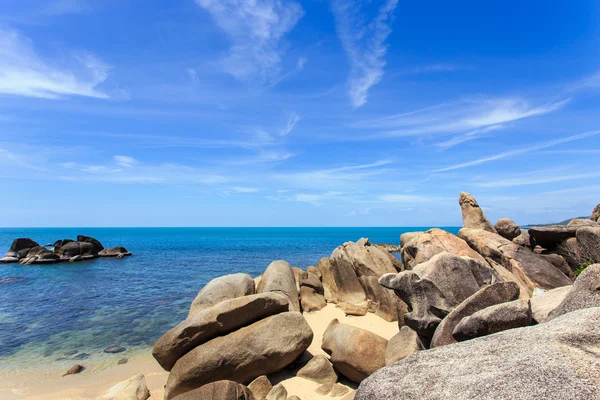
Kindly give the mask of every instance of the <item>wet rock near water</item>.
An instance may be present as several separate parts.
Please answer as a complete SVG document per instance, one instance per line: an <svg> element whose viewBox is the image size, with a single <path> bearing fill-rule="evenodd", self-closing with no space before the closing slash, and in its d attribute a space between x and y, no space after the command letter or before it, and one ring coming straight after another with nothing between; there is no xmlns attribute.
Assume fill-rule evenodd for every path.
<svg viewBox="0 0 600 400"><path fill-rule="evenodd" d="M86 368L79 364L75 364L67 370L65 374L62 375L63 377L69 375L79 374L81 372Z"/></svg>
<svg viewBox="0 0 600 400"><path fill-rule="evenodd" d="M103 350L104 353L113 354L124 352L126 349L125 347L121 346L109 346Z"/></svg>

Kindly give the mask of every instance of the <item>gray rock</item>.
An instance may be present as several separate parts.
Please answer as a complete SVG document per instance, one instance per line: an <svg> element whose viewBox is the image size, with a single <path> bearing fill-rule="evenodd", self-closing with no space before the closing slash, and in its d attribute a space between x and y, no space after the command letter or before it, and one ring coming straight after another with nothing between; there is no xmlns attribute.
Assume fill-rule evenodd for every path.
<svg viewBox="0 0 600 400"><path fill-rule="evenodd" d="M125 347L121 346L110 346L104 349L104 353L107 353L112 354L124 352L126 349Z"/></svg>
<svg viewBox="0 0 600 400"><path fill-rule="evenodd" d="M385 366L385 352L388 344L387 340L369 331L341 323L335 318L329 325L325 332L323 337L322 348L330 357L331 362L336 370L349 379L355 382L360 382L372 373Z"/></svg>
<svg viewBox="0 0 600 400"><path fill-rule="evenodd" d="M482 229L491 232L495 232L494 228L481 209L474 197L468 193L464 192L461 192L459 198L459 204L461 208L463 223L463 228Z"/></svg>
<svg viewBox="0 0 600 400"><path fill-rule="evenodd" d="M322 384L337 382L338 376L333 367L333 365L328 358L322 355L317 355L312 358L309 361L305 366L298 371L297 376Z"/></svg>
<svg viewBox="0 0 600 400"><path fill-rule="evenodd" d="M172 369L177 360L199 345L220 336L225 335L269 316L288 311L289 307L289 300L286 296L276 293L262 293L223 301L210 308L198 312L190 316L159 338L153 347L152 354L159 364L168 372Z"/></svg>
<svg viewBox="0 0 600 400"><path fill-rule="evenodd" d="M321 273L325 296L326 300L336 302L342 301L354 304L360 304L367 300L363 289L352 267L347 263L342 263L334 262L327 258L323 258L318 262L317 267Z"/></svg>
<svg viewBox="0 0 600 400"><path fill-rule="evenodd" d="M324 290L323 285L319 277L315 273L311 272L307 272L300 278L300 286L310 287L315 290L318 294L324 295Z"/></svg>
<svg viewBox="0 0 600 400"><path fill-rule="evenodd" d="M582 250L581 249L576 238L574 237L565 240L554 250L556 253L563 257L571 269L575 271L580 264L585 261Z"/></svg>
<svg viewBox="0 0 600 400"><path fill-rule="evenodd" d="M506 330L524 327L532 325L533 321L531 311L528 300L515 300L513 301L499 304L491 306L476 312L460 321L460 322L455 328L452 334L455 339L459 341L464 341L483 336L489 335Z"/></svg>
<svg viewBox="0 0 600 400"><path fill-rule="evenodd" d="M302 309L305 312L311 312L320 310L324 308L327 304L325 298L322 294L317 293L312 287L304 286L300 286L300 297Z"/></svg>
<svg viewBox="0 0 600 400"><path fill-rule="evenodd" d="M553 250L561 243L565 240L571 237L575 237L579 227L575 226L570 226L558 225L556 226L533 227L529 229L530 237L534 240L536 244L548 250Z"/></svg>
<svg viewBox="0 0 600 400"><path fill-rule="evenodd" d="M416 332L407 326L403 326L397 334L390 339L386 348L385 357L385 364L390 365L399 361L418 351L426 349L425 348Z"/></svg>
<svg viewBox="0 0 600 400"><path fill-rule="evenodd" d="M600 264L595 264L588 267L579 275L571 289L559 306L549 314L547 321L551 320L560 316L580 309L592 307L600 307Z"/></svg>
<svg viewBox="0 0 600 400"><path fill-rule="evenodd" d="M250 275L241 273L236 273L219 277L212 280L200 291L192 303L190 308L189 317L195 313L211 307L223 301L256 293L255 292L254 281Z"/></svg>
<svg viewBox="0 0 600 400"><path fill-rule="evenodd" d="M262 400L265 398L256 398L250 390L245 386L236 382L226 380L222 380L205 385L199 388L182 394L175 397L174 400Z"/></svg>
<svg viewBox="0 0 600 400"><path fill-rule="evenodd" d="M232 380L241 383L248 383L262 375L268 375L279 371L294 361L308 348L313 338L313 332L303 316L297 312L285 312L268 317L249 326L244 327L225 336L218 337L198 346L179 359L170 372L165 391L165 400L169 400L178 395L202 386L208 383L224 379Z"/></svg>
<svg viewBox="0 0 600 400"><path fill-rule="evenodd" d="M61 258L65 259L69 259L76 256L81 256L87 258L92 258L97 256L98 254L93 244L88 242L69 242L58 248L57 253Z"/></svg>
<svg viewBox="0 0 600 400"><path fill-rule="evenodd" d="M298 293L298 288L297 286L294 272L288 263L282 260L273 261L267 268L262 275L260 283L256 289L258 293L273 292L282 294L288 297L290 301L290 311L301 311Z"/></svg>
<svg viewBox="0 0 600 400"><path fill-rule="evenodd" d="M583 227L578 229L576 235L577 242L581 250L582 254L585 259L593 260L595 262L600 262L600 227Z"/></svg>
<svg viewBox="0 0 600 400"><path fill-rule="evenodd" d="M549 314L560 305L572 288L574 286L566 286L557 288L532 297L530 301L530 305L532 312L532 316L535 322L540 323L545 322Z"/></svg>
<svg viewBox="0 0 600 400"><path fill-rule="evenodd" d="M377 246L372 246L368 239L363 238L355 243L351 242L347 242L335 249L330 257L333 263L337 264L341 268L346 269L350 267L354 270L356 276L372 276L379 277L386 273L393 273L403 269L401 264L393 255Z"/></svg>
<svg viewBox="0 0 600 400"><path fill-rule="evenodd" d="M27 255L19 261L22 265L43 264L50 264L62 261L58 255L42 246L38 246L30 249L27 253Z"/></svg>
<svg viewBox="0 0 600 400"><path fill-rule="evenodd" d="M494 227L498 234L507 239L511 241L521 235L521 231L518 225L511 220L507 218L500 218L496 223Z"/></svg>
<svg viewBox="0 0 600 400"><path fill-rule="evenodd" d="M77 238L77 242L84 243L90 243L93 247L93 254L97 254L104 249L103 245L96 239L95 238L83 235L78 235Z"/></svg>
<svg viewBox="0 0 600 400"><path fill-rule="evenodd" d="M263 375L257 378L251 382L248 386L248 388L252 393L257 400L264 400L271 390L272 389L272 385L270 381L267 376Z"/></svg>
<svg viewBox="0 0 600 400"><path fill-rule="evenodd" d="M558 269L564 274L570 278L574 277L573 271L568 264L563 256L558 254L550 253L548 254L541 254L538 256L547 261L553 265Z"/></svg>
<svg viewBox="0 0 600 400"><path fill-rule="evenodd" d="M403 324L404 315L407 311L407 306L399 297L395 295L394 291L386 288L379 284L378 278L373 276L363 276L359 278L368 299L372 301L374 305L374 313L383 319L389 322L396 321L400 321L401 325Z"/></svg>
<svg viewBox="0 0 600 400"><path fill-rule="evenodd" d="M381 369L362 382L356 394L355 400L403 399L408 400L457 400L540 399L563 400L600 398L600 359L597 355L597 345L600 341L600 307L572 312L547 323L530 327L515 329L433 350L418 352L400 362Z"/></svg>
<svg viewBox="0 0 600 400"><path fill-rule="evenodd" d="M498 304L514 300L519 297L519 288L517 284L513 282L499 282L492 285L483 287L471 296L466 299L449 313L441 322L437 328L431 341L431 348L457 343L452 334L455 328L464 318L488 307Z"/></svg>

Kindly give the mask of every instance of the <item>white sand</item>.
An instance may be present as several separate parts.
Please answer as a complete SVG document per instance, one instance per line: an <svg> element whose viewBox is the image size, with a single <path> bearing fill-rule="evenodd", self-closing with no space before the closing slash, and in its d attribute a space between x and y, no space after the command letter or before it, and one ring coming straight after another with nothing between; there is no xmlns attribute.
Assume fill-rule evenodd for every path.
<svg viewBox="0 0 600 400"><path fill-rule="evenodd" d="M152 399L164 399L164 388L168 375L156 362L148 350L148 354L141 354L128 357L128 364L117 365L118 357L104 362L88 365L92 360L73 361L72 364L79 363L88 369L79 374L60 377L71 366L66 364L64 370L50 370L33 367L20 371L0 371L0 398L4 400L23 399L38 400L45 399L67 399L80 400L95 399L103 394L112 386L137 374L144 374ZM329 303L322 311L304 314L314 333L314 339L307 352L313 355L325 354L321 348L323 334L331 320L336 318L345 323L371 331L385 338L389 339L398 332L397 322L388 322L370 313L363 317L345 316L342 310ZM288 396L297 395L303 400L331 399L331 397L318 395L315 391L319 384L294 376L300 365L293 369L288 369L269 377L274 385L281 382L288 392ZM341 383L354 390L358 385L342 379ZM304 361L311 357L307 354Z"/></svg>

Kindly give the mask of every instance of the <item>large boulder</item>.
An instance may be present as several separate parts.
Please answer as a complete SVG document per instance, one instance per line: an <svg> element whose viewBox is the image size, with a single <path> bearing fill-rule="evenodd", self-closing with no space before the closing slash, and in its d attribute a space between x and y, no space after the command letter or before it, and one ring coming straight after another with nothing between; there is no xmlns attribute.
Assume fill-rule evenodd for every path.
<svg viewBox="0 0 600 400"><path fill-rule="evenodd" d="M300 286L300 297L302 309L305 312L309 312L318 311L324 308L327 304L325 298L322 294L317 293L314 288L306 286Z"/></svg>
<svg viewBox="0 0 600 400"><path fill-rule="evenodd" d="M429 351L418 352L400 362L383 368L362 382L356 394L355 400L413 399L444 400L451 399L455 400L540 399L568 400L573 399L600 399L600 359L597 354L597 345L600 341L600 307L571 313L541 325L510 330Z"/></svg>
<svg viewBox="0 0 600 400"><path fill-rule="evenodd" d="M261 293L222 301L214 306L191 315L178 325L167 332L155 343L152 353L154 357L165 370L170 371L179 359L197 346L217 337L225 335L269 316L287 311L289 307L289 300L286 296L275 293Z"/></svg>
<svg viewBox="0 0 600 400"><path fill-rule="evenodd" d="M591 260L595 262L600 262L600 227L583 227L578 229L576 235L577 242L584 258Z"/></svg>
<svg viewBox="0 0 600 400"><path fill-rule="evenodd" d="M548 250L553 250L565 240L572 237L575 237L577 230L581 227L575 226L556 225L558 226L533 227L529 229L529 234L534 243Z"/></svg>
<svg viewBox="0 0 600 400"><path fill-rule="evenodd" d="M571 280L553 265L541 258L530 250L514 243L496 234L479 229L461 229L458 236L463 238L470 246L485 258L503 280L517 282L521 289L521 296L528 299L537 287L547 290L572 284Z"/></svg>
<svg viewBox="0 0 600 400"><path fill-rule="evenodd" d="M529 304L529 300L520 299L491 306L476 312L460 321L460 322L455 328L452 334L455 339L459 341L463 341L511 329L533 325L533 321L531 311Z"/></svg>
<svg viewBox="0 0 600 400"><path fill-rule="evenodd" d="M521 235L521 231L518 225L511 220L507 218L500 218L496 223L494 227L498 234L507 239L511 241Z"/></svg>
<svg viewBox="0 0 600 400"><path fill-rule="evenodd" d="M537 323L541 323L545 322L549 314L561 304L573 286L564 286L533 296L530 301L530 305L533 319Z"/></svg>
<svg viewBox="0 0 600 400"><path fill-rule="evenodd" d="M92 244L93 248L93 252L97 254L98 253L104 249L104 246L96 239L95 238L83 235L78 235L77 237L77 241L80 242L88 243Z"/></svg>
<svg viewBox="0 0 600 400"><path fill-rule="evenodd" d="M303 316L297 312L286 312L271 316L223 336L218 337L198 346L179 359L170 372L166 387L165 399L169 400L176 396L215 381L226 379L245 384L262 375L268 375L279 371L294 361L308 348L313 338L313 332Z"/></svg>
<svg viewBox="0 0 600 400"><path fill-rule="evenodd" d="M582 227L587 226L596 227L600 227L599 223L590 219L577 219L577 218L572 220L566 225L569 226L573 226Z"/></svg>
<svg viewBox="0 0 600 400"><path fill-rule="evenodd" d="M367 297L372 303L375 308L374 313L388 322L399 321L403 324L404 315L407 311L407 305L397 296L395 294L393 290L383 287L379 282L378 278L373 276L361 276L360 280Z"/></svg>
<svg viewBox="0 0 600 400"><path fill-rule="evenodd" d="M491 232L495 232L494 228L481 209L474 197L468 193L464 192L461 192L459 198L459 204L461 208L463 223L463 228L482 229Z"/></svg>
<svg viewBox="0 0 600 400"><path fill-rule="evenodd" d="M435 332L431 341L431 348L457 343L452 334L456 326L465 318L481 310L494 305L514 300L519 297L519 288L517 284L513 282L498 282L492 285L484 287L466 299L449 313L440 323Z"/></svg>
<svg viewBox="0 0 600 400"><path fill-rule="evenodd" d="M574 272L580 264L585 261L583 253L575 236L574 238L569 238L562 242L554 251L558 254L563 257L569 266Z"/></svg>
<svg viewBox="0 0 600 400"><path fill-rule="evenodd" d="M324 289L325 297L328 301L337 302L341 301L355 304L359 304L367 301L366 296L358 278L353 269L345 263L338 263L328 258L322 258L317 265L318 270L321 272Z"/></svg>
<svg viewBox="0 0 600 400"><path fill-rule="evenodd" d="M150 397L150 393L147 387L144 375L136 375L125 381L121 382L110 388L104 396L99 399L114 400L145 400Z"/></svg>
<svg viewBox="0 0 600 400"><path fill-rule="evenodd" d="M65 244L56 250L57 254L64 259L69 259L76 256L80 256L84 258L93 258L98 256L98 252L92 243L86 242L73 241Z"/></svg>
<svg viewBox="0 0 600 400"><path fill-rule="evenodd" d="M599 204L592 210L591 220L600 223L600 204Z"/></svg>
<svg viewBox="0 0 600 400"><path fill-rule="evenodd" d="M521 234L513 239L512 238L512 242L520 246L532 249L531 244L531 238L530 238L528 230L521 230Z"/></svg>
<svg viewBox="0 0 600 400"><path fill-rule="evenodd" d="M253 294L255 293L254 281L250 275L241 273L237 273L219 277L212 280L200 291L192 303L189 312L190 317L195 313L211 307L223 301L235 298Z"/></svg>
<svg viewBox="0 0 600 400"><path fill-rule="evenodd" d="M428 261L434 256L443 252L448 252L457 256L464 256L485 261L483 257L473 250L469 246L465 241L450 233L437 228L434 228L426 232L414 233L411 238L402 248L401 254L406 269L412 269L418 264Z"/></svg>
<svg viewBox="0 0 600 400"><path fill-rule="evenodd" d="M359 383L368 376L379 369L385 366L385 352L388 344L387 340L369 331L349 325L340 323L337 319L333 319L327 328L323 336L322 349L330 355L332 363L335 369L352 381Z"/></svg>
<svg viewBox="0 0 600 400"><path fill-rule="evenodd" d="M401 249L409 242L414 238L420 234L424 232L420 231L416 231L412 232L406 232L400 235L400 247Z"/></svg>
<svg viewBox="0 0 600 400"><path fill-rule="evenodd" d="M559 306L550 313L546 321L551 320L567 313L584 308L596 307L600 307L600 264L595 264L587 267L579 276L576 280L571 289Z"/></svg>
<svg viewBox="0 0 600 400"><path fill-rule="evenodd" d="M322 295L324 294L324 290L323 285L318 275L312 272L306 272L301 278L299 283L301 287L304 286L309 287L313 289L318 293Z"/></svg>
<svg viewBox="0 0 600 400"><path fill-rule="evenodd" d="M213 382L193 390L174 397L174 400L262 400L255 398L249 388L239 383L227 380L220 380L222 381Z"/></svg>
<svg viewBox="0 0 600 400"><path fill-rule="evenodd" d="M325 355L317 355L312 358L309 361L305 366L298 371L297 376L322 384L333 383L337 382L338 376L333 367L333 365Z"/></svg>
<svg viewBox="0 0 600 400"><path fill-rule="evenodd" d="M399 361L409 356L417 351L424 350L425 348L417 333L408 326L403 326L398 333L389 340L385 354L385 364L390 365Z"/></svg>
<svg viewBox="0 0 600 400"><path fill-rule="evenodd" d="M256 289L258 293L273 292L282 294L288 297L290 301L290 311L301 311L297 286L294 272L291 267L286 261L278 260L271 263L263 273L259 284Z"/></svg>
<svg viewBox="0 0 600 400"><path fill-rule="evenodd" d="M371 245L369 239L363 238L356 242L347 242L335 249L330 257L333 262L339 265L339 268L352 268L355 272L356 276L372 276L379 277L386 273L392 273L402 270L402 265L393 255L377 246Z"/></svg>
<svg viewBox="0 0 600 400"><path fill-rule="evenodd" d="M564 274L570 278L574 277L573 271L563 256L553 253L543 253L538 256L547 261L553 265L558 269Z"/></svg>
<svg viewBox="0 0 600 400"><path fill-rule="evenodd" d="M20 258L24 257L27 253L29 249L34 248L40 246L39 244L31 239L27 238L18 238L14 239L9 249L5 255L4 258L8 260L16 258L16 261L4 261L7 262L16 262Z"/></svg>

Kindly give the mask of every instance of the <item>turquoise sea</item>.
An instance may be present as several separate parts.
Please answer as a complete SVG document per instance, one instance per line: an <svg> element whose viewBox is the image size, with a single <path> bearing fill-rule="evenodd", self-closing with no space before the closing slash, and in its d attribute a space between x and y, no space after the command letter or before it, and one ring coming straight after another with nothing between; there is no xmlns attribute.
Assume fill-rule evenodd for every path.
<svg viewBox="0 0 600 400"><path fill-rule="evenodd" d="M88 228L0 229L0 254L6 252L15 237L30 237L42 245L64 238L75 238L79 234L94 236L106 247L122 245L132 252L134 256L121 259L98 259L71 264L67 263L41 266L0 265L0 365L15 369L24 362L51 363L70 357L86 358L112 345L124 346L130 351L150 348L158 337L186 317L189 305L203 285L216 276L243 271L257 277L273 260L282 259L303 268L316 264L321 257L329 256L336 247L346 241L355 241L362 237L369 237L373 243L399 244L399 235L406 231L425 230L429 228L385 228ZM459 228L444 228L456 234Z"/></svg>

